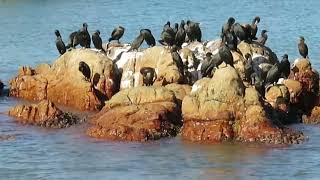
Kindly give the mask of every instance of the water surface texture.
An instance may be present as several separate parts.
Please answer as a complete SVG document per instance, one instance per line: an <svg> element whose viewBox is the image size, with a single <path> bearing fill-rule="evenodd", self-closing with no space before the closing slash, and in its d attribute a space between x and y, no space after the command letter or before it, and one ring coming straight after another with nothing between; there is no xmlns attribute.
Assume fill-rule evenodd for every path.
<svg viewBox="0 0 320 180"><path fill-rule="evenodd" d="M89 138L84 135L85 128L83 125L61 130L46 130L42 128L15 124L10 117L0 114L0 134L16 134L16 140L6 141L0 141L0 179L307 179L320 177L320 147L319 143L320 135L320 126L313 126L297 125L310 139L305 144L286 147L272 147L250 144L244 144L202 145L183 142L179 137L148 143L134 143L106 142ZM309 53L313 66L319 69L319 46L320 10L320 1L316 0L302 1L298 0L282 1L263 0L259 1L247 0L217 0L213 1L183 0L168 1L164 0L116 0L112 1L92 0L57 0L53 1L45 0L0 0L0 77L7 84L9 79L15 75L19 66L24 65L34 66L40 63L51 63L59 56L54 43L55 38L54 30L59 29L65 41L71 31L78 30L84 21L88 23L90 33L99 28L103 40L107 40L114 27L118 25L123 25L127 29L121 42L131 42L141 28L150 28L158 40L164 23L168 20L172 22L179 22L183 19L190 19L200 22L203 33L203 39L207 40L218 38L222 24L226 21L229 16L234 16L238 22L251 22L252 18L258 14L261 18L258 35L263 28L269 30L269 37L267 44L280 56L287 52L291 62L298 57L297 42L298 36L304 35L309 48ZM1 97L0 102L0 112L6 111L15 104L17 100Z"/></svg>

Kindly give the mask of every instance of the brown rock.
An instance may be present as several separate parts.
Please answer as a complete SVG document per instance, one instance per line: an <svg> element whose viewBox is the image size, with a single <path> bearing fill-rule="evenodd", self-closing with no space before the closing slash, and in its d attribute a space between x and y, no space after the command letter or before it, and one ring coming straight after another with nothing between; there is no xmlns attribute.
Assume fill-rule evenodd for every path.
<svg viewBox="0 0 320 180"><path fill-rule="evenodd" d="M181 105L183 98L191 92L191 86L187 85L177 84L167 84L169 85L164 86L168 89L174 92L175 96L179 102L180 106Z"/></svg>
<svg viewBox="0 0 320 180"><path fill-rule="evenodd" d="M78 118L68 113L65 113L59 109L51 102L47 100L44 100L37 104L27 105L18 105L10 109L8 113L9 115L17 118L16 121L17 121L24 124L28 124L41 126L46 127L59 128L68 127L79 122Z"/></svg>
<svg viewBox="0 0 320 180"><path fill-rule="evenodd" d="M295 80L301 83L302 89L302 90L301 94L297 103L298 108L302 110L307 113L311 112L311 111L316 104L317 106L317 99L319 91L319 75L316 71L311 68L311 66L310 62L306 59L301 59L296 62L292 72L289 77L289 79Z"/></svg>
<svg viewBox="0 0 320 180"><path fill-rule="evenodd" d="M285 143L284 137L289 137L295 140L299 138L303 139L303 135L299 132L292 131L276 124L269 119L264 107L264 103L254 88L245 88L237 72L234 68L228 66L226 67L217 69L212 78L212 79L205 78L200 80L193 85L191 93L184 98L182 104L182 114L184 122L182 130L182 136L185 140L200 142L219 142L228 140L235 140L249 142L254 141L268 143ZM293 143L287 140L286 143Z"/></svg>
<svg viewBox="0 0 320 180"><path fill-rule="evenodd" d="M283 82L284 85L288 88L290 95L290 102L291 104L295 104L299 102L300 97L303 91L302 84L298 81L290 79L285 79Z"/></svg>
<svg viewBox="0 0 320 180"><path fill-rule="evenodd" d="M135 87L137 88L126 89L121 91L115 95L108 101L103 109L94 117L91 120L92 127L88 129L87 134L92 137L99 138L103 138L113 140L140 141L155 140L162 137L175 136L178 132L181 122L180 111L178 107L174 93L166 88L162 87Z"/></svg>
<svg viewBox="0 0 320 180"><path fill-rule="evenodd" d="M82 110L95 110L105 99L110 98L117 90L117 85L114 66L112 61L107 58L104 54L90 49L75 49L68 52L58 58L51 67L45 64L39 66L34 70L30 68L23 67L19 70L19 74L10 81L10 96L18 97L33 100L39 100L48 99L54 102L73 107ZM85 62L90 66L92 77L96 74L100 75L99 81L96 87L92 88L91 83L85 81L82 73L78 70L80 60Z"/></svg>
<svg viewBox="0 0 320 180"><path fill-rule="evenodd" d="M302 122L306 124L319 124L320 122L320 106L315 106L312 110L310 116L305 116L302 118Z"/></svg>

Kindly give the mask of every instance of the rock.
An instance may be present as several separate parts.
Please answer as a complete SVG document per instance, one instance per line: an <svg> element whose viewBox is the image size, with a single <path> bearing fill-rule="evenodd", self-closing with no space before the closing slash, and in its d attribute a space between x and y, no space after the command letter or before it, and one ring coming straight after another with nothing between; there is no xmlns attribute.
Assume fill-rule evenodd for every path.
<svg viewBox="0 0 320 180"><path fill-rule="evenodd" d="M17 122L24 124L29 124L34 125L51 128L64 128L76 124L80 122L79 118L69 113L64 112L57 108L51 101L47 100L43 100L37 104L27 105L18 105L14 107L9 110L8 115L15 117Z"/></svg>
<svg viewBox="0 0 320 180"><path fill-rule="evenodd" d="M239 53L235 51L231 51L233 58L234 62L234 66L242 80L245 80L245 67L247 63L246 59Z"/></svg>
<svg viewBox="0 0 320 180"><path fill-rule="evenodd" d="M279 99L283 99L285 102L289 103L290 95L288 88L284 85L278 84L267 88L267 91L265 95L266 101L271 104L273 108L276 108L277 104L277 101L279 101Z"/></svg>
<svg viewBox="0 0 320 180"><path fill-rule="evenodd" d="M302 121L303 123L308 124L319 124L320 122L320 106L315 106L312 110L309 116L303 116Z"/></svg>
<svg viewBox="0 0 320 180"><path fill-rule="evenodd" d="M187 85L177 84L167 84L169 85L164 86L168 89L174 92L176 98L177 98L179 105L181 105L183 98L191 92L191 86Z"/></svg>
<svg viewBox="0 0 320 180"><path fill-rule="evenodd" d="M302 91L298 101L296 103L299 109L303 110L304 112L308 114L313 108L313 107L317 105L317 102L319 90L319 75L316 71L312 69L310 61L306 59L300 59L295 61L295 63L291 73L289 76L289 80L290 79L300 82L302 87Z"/></svg>
<svg viewBox="0 0 320 180"><path fill-rule="evenodd" d="M253 59L257 56L261 56L261 55L267 59L270 64L273 64L278 61L278 59L276 55L271 49L266 46L264 46L260 44L254 42L250 44L247 43L243 41L241 41L238 45L237 47L240 51L243 56L244 56L248 53L251 54L251 55Z"/></svg>
<svg viewBox="0 0 320 180"><path fill-rule="evenodd" d="M141 141L156 140L165 137L175 136L178 132L181 125L181 117L180 110L178 107L174 93L170 90L164 87L144 87L138 87L122 90L111 98L100 112L95 116L91 120L92 127L87 130L87 134L92 137L113 140L136 141Z"/></svg>
<svg viewBox="0 0 320 180"><path fill-rule="evenodd" d="M245 88L236 70L229 66L217 69L212 78L205 78L198 81L193 85L191 93L184 98L182 104L182 114L184 123L181 136L186 140L198 142L213 142L232 141L250 142L252 141L268 143L285 143L284 137L291 137L286 142L290 144L295 140L299 139L303 140L304 136L299 132L294 131L278 125L269 119L269 115L265 109L265 104L259 96L257 91L253 88Z"/></svg>
<svg viewBox="0 0 320 180"><path fill-rule="evenodd" d="M143 67L149 67L154 68L157 74L157 78L154 83L154 85L159 85L161 86L172 83L177 83L182 82L183 78L178 69L178 68L172 59L171 54L168 49L161 46L154 46L156 47L149 48L141 52L123 52L120 58L117 62L118 69L121 69L122 75L120 89L124 89L133 87L142 86L143 82L142 81L143 77L140 73L140 69Z"/></svg>
<svg viewBox="0 0 320 180"><path fill-rule="evenodd" d="M290 103L293 104L297 104L299 101L301 95L303 91L303 89L302 84L298 81L290 79L285 79L283 82L284 85L288 88L290 95Z"/></svg>
<svg viewBox="0 0 320 180"><path fill-rule="evenodd" d="M10 96L28 99L29 100L39 100L48 99L56 103L57 103L69 106L82 110L94 110L101 105L101 103L112 96L117 90L118 85L115 68L112 61L109 59L102 53L89 49L75 49L65 53L56 60L51 67L45 64L40 65L34 70L29 67L23 67L19 70L19 74L10 81ZM100 77L97 85L93 89L91 83L85 81L82 73L78 70L80 61L83 61L88 64L91 70L91 78L97 73Z"/></svg>

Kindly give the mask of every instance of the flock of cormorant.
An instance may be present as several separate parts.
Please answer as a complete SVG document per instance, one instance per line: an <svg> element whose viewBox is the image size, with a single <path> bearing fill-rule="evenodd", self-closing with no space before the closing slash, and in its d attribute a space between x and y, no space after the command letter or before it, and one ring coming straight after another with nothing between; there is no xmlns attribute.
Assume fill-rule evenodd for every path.
<svg viewBox="0 0 320 180"><path fill-rule="evenodd" d="M240 24L231 16L222 27L221 32L221 44L218 49L218 53L214 54L207 52L200 68L200 71L203 77L212 77L212 72L223 62L233 67L233 57L231 51L238 51L237 46L242 40L248 43L256 43L264 46L268 38L267 30L262 30L259 38L256 37L258 30L258 25L260 22L260 16L253 17L252 24ZM188 74L186 66L182 61L178 52L182 47L183 43L196 41L201 42L202 38L202 34L199 23L188 20L185 22L183 19L180 24L175 23L173 29L169 21L164 26L160 38L159 43L169 47L172 57L182 75ZM290 73L290 63L288 59L288 55L284 54L281 61L266 67L267 70L260 73L258 73L256 64L260 64L254 62L250 54L245 54L244 57L247 61L245 67L245 79L253 85L254 85L260 94L264 96L265 89L268 85L276 83L281 78L287 78ZM106 53L102 46L103 41L100 36L100 31L96 29L91 38L88 29L88 24L84 22L80 30L72 32L69 36L69 41L66 47L58 30L55 30L56 37L56 46L60 54L64 54L67 50L75 48L79 45L84 48L91 48L91 40L92 40L94 47L102 52ZM128 51L138 50L144 40L150 48L156 45L156 41L150 29L141 29L139 35L132 41L130 49ZM153 85L156 75L154 68L144 67L139 71L143 76L143 84L147 86ZM119 26L112 31L111 36L108 40L109 42L114 41L119 42L125 31L125 27ZM308 47L305 43L304 37L300 36L298 47L300 55L304 58L308 58ZM86 80L90 82L90 68L85 62L81 61L79 64L79 71L81 71Z"/></svg>

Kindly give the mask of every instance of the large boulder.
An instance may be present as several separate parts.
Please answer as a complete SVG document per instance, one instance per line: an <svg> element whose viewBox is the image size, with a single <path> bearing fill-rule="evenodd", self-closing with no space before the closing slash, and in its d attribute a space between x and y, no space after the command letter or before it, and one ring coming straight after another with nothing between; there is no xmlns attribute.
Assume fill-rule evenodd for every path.
<svg viewBox="0 0 320 180"><path fill-rule="evenodd" d="M295 61L294 66L290 75L289 78L290 79L297 81L301 83L302 91L300 94L299 99L297 102L297 107L302 110L306 113L310 113L314 106L316 106L318 102L317 103L319 91L319 75L316 71L316 70L312 69L310 61L307 59L299 59Z"/></svg>
<svg viewBox="0 0 320 180"><path fill-rule="evenodd" d="M148 48L145 50L137 52L131 52L133 51L128 52L123 50L125 48L121 47L122 50L117 51L113 49L116 49L120 47L114 47L110 48L110 51L120 53L117 55L112 55L119 57L115 59L116 63L122 74L121 82L120 85L120 89L124 89L133 87L142 86L143 82L142 83L143 77L140 73L140 69L144 67L150 67L155 69L157 76L154 85L164 85L172 83L180 83L183 79L182 75L179 71L177 66L173 60L171 54L169 50L161 46L154 46L156 47Z"/></svg>
<svg viewBox="0 0 320 180"><path fill-rule="evenodd" d="M92 126L87 130L87 134L92 137L113 140L138 141L142 141L155 140L163 137L174 136L177 134L181 125L181 113L176 101L176 97L172 91L164 87L138 87L122 90L111 98L100 112L91 119Z"/></svg>
<svg viewBox="0 0 320 180"><path fill-rule="evenodd" d="M193 85L191 93L184 98L182 104L182 114L184 122L182 130L182 137L187 140L199 142L217 142L235 140L250 142L254 141L258 142L275 143L296 143L304 138L302 134L279 126L269 119L269 115L265 109L265 105L254 88L245 88L241 79L235 69L229 66L225 66L216 70L212 78L205 78L198 81Z"/></svg>
<svg viewBox="0 0 320 180"><path fill-rule="evenodd" d="M33 100L39 100L48 99L56 103L57 103L69 106L82 110L94 110L101 106L101 103L112 96L117 90L118 83L117 82L116 71L112 61L104 54L90 49L75 49L65 53L61 56L50 66L46 64L42 64L35 68L25 67L20 68L18 75L10 81L10 96L11 96ZM82 73L78 70L80 61L83 61L88 64L91 70L91 82L94 76L96 75L100 76L97 83L94 87L90 82L86 81Z"/></svg>
<svg viewBox="0 0 320 180"><path fill-rule="evenodd" d="M9 110L8 115L15 117L15 120L20 123L25 124L37 125L38 126L54 128L61 128L68 127L74 124L76 124L80 122L79 118L69 113L64 112L55 106L52 102L47 100L43 100L37 104L25 105L17 105Z"/></svg>
<svg viewBox="0 0 320 180"><path fill-rule="evenodd" d="M269 62L267 63L273 64L278 61L278 59L275 53L269 48L268 47L255 42L249 43L247 43L243 41L241 41L238 45L237 47L238 49L244 57L246 54L250 54L251 55L253 59L258 56L263 56Z"/></svg>
<svg viewBox="0 0 320 180"><path fill-rule="evenodd" d="M181 105L183 98L191 92L191 87L190 85L180 84L167 84L169 85L164 86L168 89L174 92L176 98L179 104L180 105Z"/></svg>

